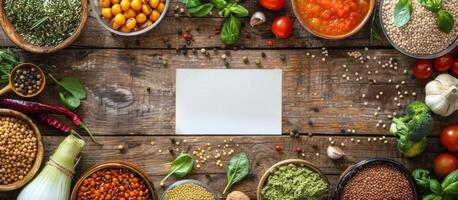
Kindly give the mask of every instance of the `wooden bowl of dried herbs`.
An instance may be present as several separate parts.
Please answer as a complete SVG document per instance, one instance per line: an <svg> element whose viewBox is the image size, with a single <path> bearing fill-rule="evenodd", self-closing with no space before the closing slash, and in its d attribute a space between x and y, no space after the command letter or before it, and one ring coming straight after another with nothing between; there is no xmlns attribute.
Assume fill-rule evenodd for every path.
<svg viewBox="0 0 458 200"><path fill-rule="evenodd" d="M54 0L50 1L46 0L0 0L0 24L4 31L11 41L24 50L35 53L51 53L62 49L68 46L75 41L82 31L86 23L88 15L88 0Z"/></svg>

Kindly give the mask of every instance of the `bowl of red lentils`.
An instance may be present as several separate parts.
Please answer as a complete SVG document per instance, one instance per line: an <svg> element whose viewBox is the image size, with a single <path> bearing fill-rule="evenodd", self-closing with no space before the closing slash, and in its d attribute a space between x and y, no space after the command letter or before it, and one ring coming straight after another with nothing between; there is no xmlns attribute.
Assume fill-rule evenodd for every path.
<svg viewBox="0 0 458 200"><path fill-rule="evenodd" d="M353 166L342 175L336 188L336 191L333 200L378 200L382 199L399 200L418 200L419 198L415 181L411 174L403 165L396 161L383 158L374 158L361 161Z"/></svg>
<svg viewBox="0 0 458 200"><path fill-rule="evenodd" d="M155 28L162 20L165 16L169 6L170 0L92 0L91 7L99 23L106 29L115 34L125 36L136 36L147 32Z"/></svg>
<svg viewBox="0 0 458 200"><path fill-rule="evenodd" d="M79 179L75 185L72 192L71 197L72 200L106 199L117 199L121 200L125 199L154 200L158 200L158 197L153 185L142 168L130 162L115 160L96 165L87 170Z"/></svg>

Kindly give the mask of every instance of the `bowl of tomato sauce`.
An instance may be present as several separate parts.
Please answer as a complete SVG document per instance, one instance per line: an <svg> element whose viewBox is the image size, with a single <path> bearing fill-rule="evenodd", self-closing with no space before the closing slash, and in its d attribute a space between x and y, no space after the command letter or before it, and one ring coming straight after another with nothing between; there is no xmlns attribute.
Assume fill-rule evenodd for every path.
<svg viewBox="0 0 458 200"><path fill-rule="evenodd" d="M348 37L359 31L369 19L374 9L375 0L292 0L293 9L296 16L304 28L314 35L322 38L334 40L341 39Z"/></svg>

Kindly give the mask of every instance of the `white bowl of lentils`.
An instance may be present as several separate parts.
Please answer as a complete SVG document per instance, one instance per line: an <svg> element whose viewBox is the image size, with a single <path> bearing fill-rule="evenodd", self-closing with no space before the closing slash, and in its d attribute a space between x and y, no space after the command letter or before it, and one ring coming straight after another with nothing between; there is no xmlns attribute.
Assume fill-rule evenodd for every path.
<svg viewBox="0 0 458 200"><path fill-rule="evenodd" d="M408 56L421 59L430 59L442 56L451 51L458 45L458 26L457 22L449 33L441 32L438 28L436 22L436 14L423 6L416 0L411 0L413 9L410 21L405 25L399 28L394 25L394 8L398 1L399 0L380 0L379 17L382 30L390 43L399 51ZM454 0L443 0L442 5L454 18L458 23L458 1Z"/></svg>

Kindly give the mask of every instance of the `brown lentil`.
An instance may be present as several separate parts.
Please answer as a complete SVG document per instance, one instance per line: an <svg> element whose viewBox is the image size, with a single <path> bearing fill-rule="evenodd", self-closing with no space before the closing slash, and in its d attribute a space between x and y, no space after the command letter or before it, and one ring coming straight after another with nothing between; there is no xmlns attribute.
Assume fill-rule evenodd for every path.
<svg viewBox="0 0 458 200"><path fill-rule="evenodd" d="M133 199L138 200L151 200L150 192L141 178L136 174L125 168L115 167L117 168L107 168L99 170L93 173L86 178L82 183L78 191L78 200L101 199L108 199L129 200Z"/></svg>
<svg viewBox="0 0 458 200"><path fill-rule="evenodd" d="M15 182L23 179L32 167L36 157L37 151L37 139L35 133L28 123L18 118L5 116L1 116L0 119L0 184L7 184Z"/></svg>
<svg viewBox="0 0 458 200"><path fill-rule="evenodd" d="M372 165L365 167L358 172L348 181L344 187L344 191L341 199L344 200L414 200L413 192L410 184L406 177L398 170L394 167L386 164L372 164Z"/></svg>
<svg viewBox="0 0 458 200"><path fill-rule="evenodd" d="M214 195L206 189L196 184L192 183L187 183L180 185L173 188L165 194L164 200L215 200Z"/></svg>

